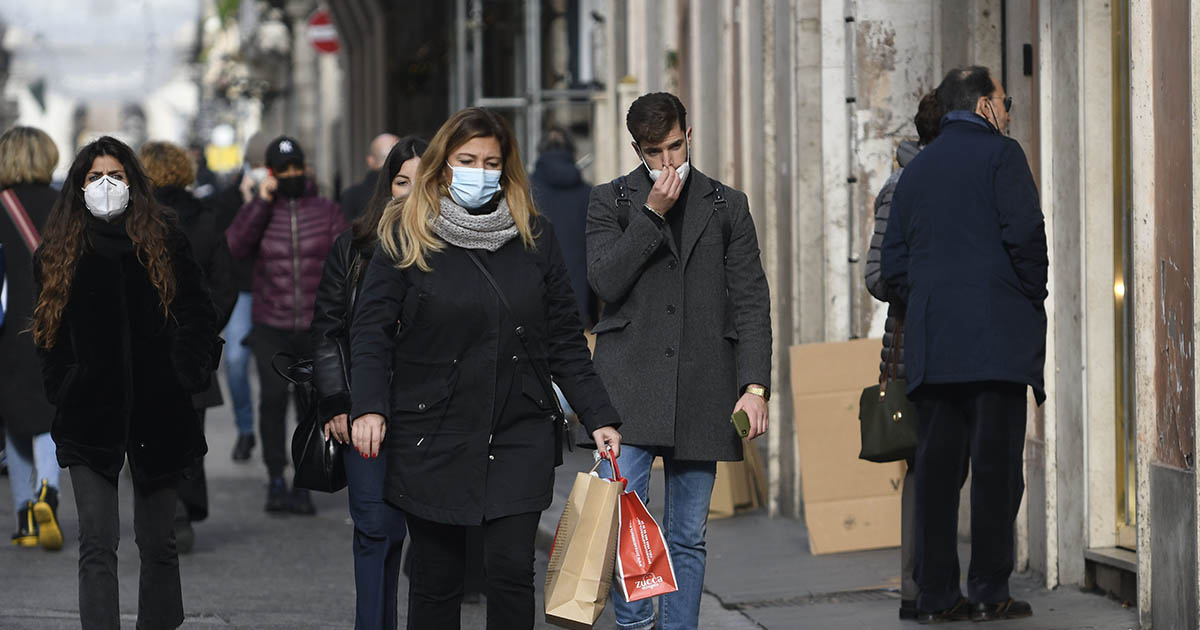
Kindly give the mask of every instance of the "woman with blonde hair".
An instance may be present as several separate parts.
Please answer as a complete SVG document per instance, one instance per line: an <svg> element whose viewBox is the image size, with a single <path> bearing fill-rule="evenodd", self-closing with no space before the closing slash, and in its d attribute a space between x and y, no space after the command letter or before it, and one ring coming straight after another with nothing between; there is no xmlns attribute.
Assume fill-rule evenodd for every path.
<svg viewBox="0 0 1200 630"><path fill-rule="evenodd" d="M33 257L57 193L50 184L59 156L55 144L45 132L35 128L17 126L0 135L0 241L3 247L7 284L6 323L0 327L0 422L3 426L17 529L11 538L14 545L54 550L61 549L63 540L57 517L59 477L59 468L50 431L54 410L43 393L40 380L40 362L31 337L24 331L32 314L36 295L32 266Z"/></svg>
<svg viewBox="0 0 1200 630"><path fill-rule="evenodd" d="M540 512L550 506L555 466L561 462L561 441L570 439L549 380L559 383L600 450L620 451L619 419L591 363L568 274L552 229L537 214L511 126L499 114L473 107L456 113L441 127L424 153L411 192L405 202L388 204L379 226L379 246L366 271L351 330L351 440L361 457L386 456L385 499L405 512L414 555L409 595L408 628L459 628L468 526L483 526L488 628L531 629L534 623L534 541Z"/></svg>

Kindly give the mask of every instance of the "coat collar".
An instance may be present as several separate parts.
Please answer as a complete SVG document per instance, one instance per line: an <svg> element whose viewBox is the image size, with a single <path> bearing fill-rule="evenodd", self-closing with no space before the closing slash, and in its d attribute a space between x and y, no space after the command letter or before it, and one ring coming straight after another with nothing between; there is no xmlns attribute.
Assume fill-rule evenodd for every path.
<svg viewBox="0 0 1200 630"><path fill-rule="evenodd" d="M684 268L697 242L715 213L710 198L714 193L712 181L693 165L689 175L686 203L688 209L685 213L681 239L683 243L675 244L672 239L667 239L672 251L680 260ZM626 175L626 184L630 191L630 197L634 208L639 208L646 202L653 184L644 166L640 165Z"/></svg>

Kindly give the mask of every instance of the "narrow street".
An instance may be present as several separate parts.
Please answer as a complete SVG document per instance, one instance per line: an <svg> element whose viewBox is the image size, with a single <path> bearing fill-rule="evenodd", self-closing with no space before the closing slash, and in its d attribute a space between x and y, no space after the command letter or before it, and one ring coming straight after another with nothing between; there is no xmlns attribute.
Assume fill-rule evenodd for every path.
<svg viewBox="0 0 1200 630"><path fill-rule="evenodd" d="M351 527L344 492L333 495L314 494L317 517L271 516L263 512L266 476L258 448L250 463L236 464L229 457L236 434L228 406L210 410L207 425L210 452L206 460L211 503L209 519L196 525L195 551L181 558L186 621L183 628L307 629L352 628L354 593L351 550ZM709 522L709 562L701 618L703 630L916 628L915 623L897 621L898 549L811 556L802 521L769 518L759 512ZM5 545L0 552L0 630L53 630L79 628L76 579L78 530L69 475L64 473L62 519L66 548L56 553ZM1136 612L1108 598L1065 586L1051 592L1041 588L1027 575L1013 579L1014 596L1031 600L1037 615L1029 620L999 624L1000 628L1075 630L1127 630L1136 626ZM125 477L121 478L122 538L119 554L123 626L132 629L136 618L137 552L132 530L132 487ZM575 471L589 467L590 454L578 448L558 472L555 504L544 513L539 536L536 586L539 629L552 628L541 619L541 595L547 548ZM463 605L463 628L484 628L485 602ZM13 523L7 482L0 485L0 523ZM651 511L661 519L662 475L656 471L652 485ZM610 604L596 628L614 628ZM403 628L407 582L402 578L399 609ZM965 562L969 549L964 546L961 553Z"/></svg>

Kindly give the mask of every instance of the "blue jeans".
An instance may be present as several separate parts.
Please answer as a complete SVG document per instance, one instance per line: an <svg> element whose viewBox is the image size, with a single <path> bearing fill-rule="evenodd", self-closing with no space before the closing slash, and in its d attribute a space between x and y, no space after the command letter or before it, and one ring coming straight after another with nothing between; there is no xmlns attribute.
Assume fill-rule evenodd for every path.
<svg viewBox="0 0 1200 630"><path fill-rule="evenodd" d="M349 508L354 524L353 547L356 594L356 630L395 630L397 626L397 598L402 546L407 532L404 512L384 502L383 495L386 472L386 457L365 459L347 445L344 449L344 466L347 473Z"/></svg>
<svg viewBox="0 0 1200 630"><path fill-rule="evenodd" d="M223 334L225 340L224 353L227 377L234 413L235 423L240 435L255 435L254 427L253 406L248 371L251 354L249 348L242 344L252 327L251 311L252 303L252 294L248 292L240 292L229 320Z"/></svg>
<svg viewBox="0 0 1200 630"><path fill-rule="evenodd" d="M6 426L5 435L7 459L14 506L14 511L18 512L29 501L36 501L42 479L46 479L50 486L59 488L60 469L56 457L56 446L49 432L33 436L17 436L10 433Z"/></svg>
<svg viewBox="0 0 1200 630"><path fill-rule="evenodd" d="M628 481L628 489L636 491L645 504L650 505L648 490L651 468L656 455L663 457L666 480L662 526L675 571L678 591L661 596L658 629L663 630L697 629L706 560L706 524L715 476L716 462L675 460L671 448L651 447L645 448L623 444L618 462L622 474ZM655 614L652 598L629 603L625 601L618 585L614 583L611 594L618 628L625 630L641 630L654 628ZM601 474L611 476L610 466L604 462Z"/></svg>

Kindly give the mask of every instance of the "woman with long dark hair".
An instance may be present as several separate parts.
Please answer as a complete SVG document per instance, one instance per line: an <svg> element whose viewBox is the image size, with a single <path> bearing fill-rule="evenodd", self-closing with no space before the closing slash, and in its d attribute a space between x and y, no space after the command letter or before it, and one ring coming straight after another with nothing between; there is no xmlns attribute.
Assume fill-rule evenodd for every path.
<svg viewBox="0 0 1200 630"><path fill-rule="evenodd" d="M321 418L327 420L326 432L343 443L349 443L348 416L350 409L350 353L349 334L351 318L365 268L375 251L378 225L387 205L404 203L428 143L420 138L409 136L399 140L388 155L378 177L375 190L364 211L348 230L338 237L325 263L316 299L313 322L314 344L314 381L319 397L318 408ZM407 532L403 512L385 502L383 492L386 469L384 460L347 456L344 460L348 483L349 509L354 522L354 554L356 594L356 630L395 629L397 622L397 595L402 546Z"/></svg>
<svg viewBox="0 0 1200 630"><path fill-rule="evenodd" d="M45 391L57 408L52 427L59 464L70 469L80 528L79 601L82 625L84 629L120 627L116 548L119 540L118 475L128 458L134 486L134 531L141 558L138 627L176 628L184 619L178 561L173 526L179 475L207 450L191 397L207 387L220 350L215 311L185 234L176 226L173 214L157 205L150 183L131 148L107 135L85 146L75 158L51 214L34 264L39 291L32 327L34 341L42 353Z"/></svg>
<svg viewBox="0 0 1200 630"><path fill-rule="evenodd" d="M409 595L408 628L459 628L469 527L482 527L488 627L518 630L534 627L534 541L540 513L551 504L555 466L560 462L565 420L557 414L550 376L560 385L599 449L620 451L619 418L592 366L565 264L550 226L538 218L511 125L495 112L471 107L454 115L440 128L423 156L413 189L403 204L388 204L379 225L379 245L366 270L351 329L352 441L360 457L387 456L384 498L405 512L414 556Z"/></svg>

